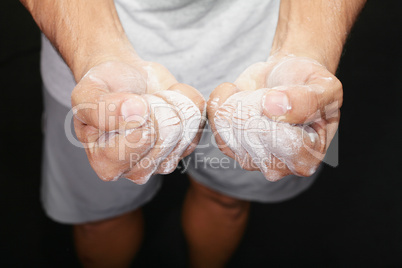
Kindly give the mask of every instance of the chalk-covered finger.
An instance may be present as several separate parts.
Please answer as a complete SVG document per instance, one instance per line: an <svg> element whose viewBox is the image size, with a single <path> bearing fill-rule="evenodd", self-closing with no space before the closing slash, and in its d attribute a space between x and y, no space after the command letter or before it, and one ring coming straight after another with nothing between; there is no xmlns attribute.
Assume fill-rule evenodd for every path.
<svg viewBox="0 0 402 268"><path fill-rule="evenodd" d="M178 143L171 153L164 159L156 173L161 174L167 174L173 172L181 158L183 153L194 140L195 136L200 134L199 130L202 119L202 115L200 109L196 106L194 102L184 95L179 92L181 91L167 90L159 91L154 94L163 99L174 108L180 119L181 135Z"/></svg>
<svg viewBox="0 0 402 268"><path fill-rule="evenodd" d="M230 149L226 143L219 134L217 130L216 124L215 122L216 118L216 114L218 110L225 102L228 98L239 91L239 90L234 84L230 83L223 83L216 88L211 94L207 106L207 115L211 129L213 133L217 144L220 150L226 155L234 159L235 159L235 153ZM218 118L218 123L223 124L227 127L231 126L230 125L230 117L225 116L227 120L227 124ZM232 132L231 130L227 129L228 132Z"/></svg>
<svg viewBox="0 0 402 268"><path fill-rule="evenodd" d="M150 103L151 119L157 134L156 143L146 156L145 156L127 173L123 175L138 184L145 184L153 173L154 174L162 162L171 152L177 144L181 136L182 128L180 124L180 118L172 105L168 104L161 98L154 95L146 95L142 96Z"/></svg>

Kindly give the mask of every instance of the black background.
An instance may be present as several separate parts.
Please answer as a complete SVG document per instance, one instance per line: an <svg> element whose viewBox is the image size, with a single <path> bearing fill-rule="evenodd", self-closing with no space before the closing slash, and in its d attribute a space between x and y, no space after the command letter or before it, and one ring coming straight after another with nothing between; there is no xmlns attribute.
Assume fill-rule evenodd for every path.
<svg viewBox="0 0 402 268"><path fill-rule="evenodd" d="M369 1L354 28L348 42L337 74L344 86L344 100L340 129L340 164L338 168L326 167L317 181L310 189L295 199L278 204L253 204L249 224L244 239L230 263L230 267L298 266L306 265L333 266L402 266L402 178L400 174L401 128L400 111L402 92L401 42L402 20L400 16L402 1ZM0 4L0 75L1 109L0 230L0 267L32 266L49 267L78 267L70 234L70 227L53 222L45 216L40 204L39 192L41 152L41 120L42 100L39 67L39 52L40 48L39 31L27 11L15 0L2 0ZM162 190L154 200L145 206L146 226L146 240L133 266L139 267L181 267L185 265L186 251L179 218L181 205L188 182L186 178L177 172L166 177Z"/></svg>

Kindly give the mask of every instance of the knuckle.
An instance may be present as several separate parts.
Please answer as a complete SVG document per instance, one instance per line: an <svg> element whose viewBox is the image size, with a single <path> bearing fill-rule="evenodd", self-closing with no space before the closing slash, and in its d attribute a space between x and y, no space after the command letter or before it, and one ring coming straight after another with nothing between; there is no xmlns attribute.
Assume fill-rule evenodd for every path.
<svg viewBox="0 0 402 268"><path fill-rule="evenodd" d="M334 80L334 85L335 89L342 91L343 90L343 86L341 82L338 78L334 76L333 82Z"/></svg>
<svg viewBox="0 0 402 268"><path fill-rule="evenodd" d="M153 69L156 73L164 73L169 72L167 68L161 64L160 63L149 61L151 62L147 62L146 64L149 68Z"/></svg>
<svg viewBox="0 0 402 268"><path fill-rule="evenodd" d="M224 195L208 188L195 182L192 183L192 188L199 194L203 196L207 199L218 205L223 208L236 211L239 209L243 209L246 204L247 206L248 202L246 201Z"/></svg>
<svg viewBox="0 0 402 268"><path fill-rule="evenodd" d="M197 96L192 100L196 105L198 109L202 112L203 112L206 106L206 102L202 95L198 95L200 96Z"/></svg>
<svg viewBox="0 0 402 268"><path fill-rule="evenodd" d="M225 82L221 84L216 87L211 95L212 96L214 96L216 94L222 92L220 91L234 90L236 89L236 85L232 83L228 82Z"/></svg>
<svg viewBox="0 0 402 268"><path fill-rule="evenodd" d="M300 165L296 165L294 169L294 173L299 176L306 177L308 177L314 174L318 167L318 164L317 164L313 163L315 164L305 165L307 166Z"/></svg>
<svg viewBox="0 0 402 268"><path fill-rule="evenodd" d="M343 90L343 85L339 79L336 79L335 85L336 93L336 98L335 96L336 101L340 102L339 103L338 107L340 108L342 106L343 98L344 91Z"/></svg>
<svg viewBox="0 0 402 268"><path fill-rule="evenodd" d="M79 104L79 102L81 94L80 86L78 84L73 90L71 94L71 99L72 105L73 107Z"/></svg>

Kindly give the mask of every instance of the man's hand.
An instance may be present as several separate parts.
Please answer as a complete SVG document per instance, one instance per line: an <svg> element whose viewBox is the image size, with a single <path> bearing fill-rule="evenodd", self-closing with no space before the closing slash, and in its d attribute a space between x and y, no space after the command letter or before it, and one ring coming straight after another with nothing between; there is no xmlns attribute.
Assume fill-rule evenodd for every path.
<svg viewBox="0 0 402 268"><path fill-rule="evenodd" d="M339 109L342 103L342 86L338 79L334 76L346 38L356 18L364 4L365 0L350 1L346 0L324 1L305 0L301 1L291 0L281 0L279 17L270 57L267 62L256 63L247 69L233 84L225 83L217 87L211 95L208 106L208 117L218 143L224 153L238 160L243 167L251 170L260 169L268 180L275 181L291 173L304 176L313 174L321 161L337 129L339 121Z"/></svg>
<svg viewBox="0 0 402 268"><path fill-rule="evenodd" d="M204 123L203 115L205 108L205 102L202 96L196 89L184 84L179 84L170 72L160 64L138 60L127 63L122 61L112 61L99 64L91 68L87 74L79 81L72 94L72 104L75 115L74 124L78 139L85 145L87 155L91 165L100 178L104 180L115 180L123 176L139 184L144 184L152 174L167 174L174 170L181 159L193 151L199 140Z"/></svg>
<svg viewBox="0 0 402 268"><path fill-rule="evenodd" d="M313 174L322 160L329 145L337 129L339 121L339 109L342 103L342 86L338 79L323 66L316 61L309 58L283 55L274 55L266 62L256 63L244 71L233 84L225 83L217 87L210 96L208 107L208 117L218 145L225 154L237 160L246 170L260 170L268 180L275 181L289 174L308 176Z"/></svg>
<svg viewBox="0 0 402 268"><path fill-rule="evenodd" d="M195 89L187 85L179 84L169 71L159 64L143 61L138 55L128 39L120 22L113 0L74 0L64 1L42 0L20 0L30 12L40 28L58 51L71 70L77 83L72 95L72 103L75 114L74 122L78 139L84 143L89 160L96 173L104 180L113 180L123 176L137 183L145 183L152 174L172 172L179 160L193 150L201 134L197 131L203 127L204 99Z"/></svg>

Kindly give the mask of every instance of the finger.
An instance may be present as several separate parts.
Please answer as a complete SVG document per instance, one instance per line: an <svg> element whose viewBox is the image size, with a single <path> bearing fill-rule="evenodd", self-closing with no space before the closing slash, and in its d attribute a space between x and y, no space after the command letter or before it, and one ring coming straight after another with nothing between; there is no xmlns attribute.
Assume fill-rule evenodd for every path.
<svg viewBox="0 0 402 268"><path fill-rule="evenodd" d="M155 95L162 98L174 108L180 119L180 125L182 134L177 145L161 164L156 173L161 174L167 174L173 172L181 158L182 155L187 148L194 140L196 135L199 134L199 130L202 119L201 111L196 105L196 104L183 94L181 92L187 90L186 85L182 84L181 86L176 86L175 89L160 91L156 92Z"/></svg>
<svg viewBox="0 0 402 268"><path fill-rule="evenodd" d="M172 86L172 85L177 84L177 81L174 76L170 73L166 67L158 63L154 62L146 62L142 67L147 73L147 92L148 94L152 94L156 92L161 90L165 90Z"/></svg>
<svg viewBox="0 0 402 268"><path fill-rule="evenodd" d="M101 136L101 141L95 146L95 150L90 154L88 155L91 165L101 179L107 181L114 181L118 179L134 165L136 164L138 160L148 153L152 146L152 139L146 138L147 134L138 131L127 135L128 136L115 133L109 134L112 132L105 132L106 136ZM132 144L133 139L137 140L140 139L146 139L140 142L142 146L137 146L134 148L129 148L128 144Z"/></svg>
<svg viewBox="0 0 402 268"><path fill-rule="evenodd" d="M178 115L171 105L167 104L163 99L156 96L147 94L143 96L150 104L151 120L157 133L156 142L154 146L146 156L145 156L128 172L124 176L138 184L143 184L147 182L151 175L153 175L160 165L163 160L170 154L177 144L182 134L182 129L180 125L180 119Z"/></svg>
<svg viewBox="0 0 402 268"><path fill-rule="evenodd" d="M247 130L244 125L252 114L247 112L249 107L253 106L254 112L261 114L261 112L254 109L259 107L255 105L249 105L250 96L254 91L241 91L230 96L220 108L216 112L214 120L217 131L227 147L235 154L235 160L241 165L243 169L251 170L255 170L255 166L252 166L254 156L249 153L245 147L246 146L243 142L243 138L246 131Z"/></svg>
<svg viewBox="0 0 402 268"><path fill-rule="evenodd" d="M264 93L264 90L257 90L255 91L247 91L236 94L232 96L238 100L236 101L241 101L241 105L236 105L236 110L233 114L233 124L234 136L237 138L240 145L247 153L242 152L243 155L250 156L249 160L250 170L260 170L268 180L275 181L280 179L289 173L288 168L272 155L272 151L266 148L260 137L261 134L271 134L270 127L270 122L272 122L262 115L261 107L258 105ZM232 102L228 99L223 106L224 106Z"/></svg>
<svg viewBox="0 0 402 268"><path fill-rule="evenodd" d="M84 127L76 126L76 130L78 130L84 138L83 142L90 164L100 178L106 181L112 181L116 180L125 172L147 153L153 145L152 141L156 140L151 138L155 133L151 133L151 129L146 124L134 131L123 131L121 135L117 132L105 132L99 136L99 130L87 125L83 125L79 120L75 120L76 124Z"/></svg>
<svg viewBox="0 0 402 268"><path fill-rule="evenodd" d="M184 95L196 105L200 111L201 114L203 114L205 109L206 109L206 103L204 98L200 92L194 88L186 84L180 83L176 83L169 87L168 90L177 92Z"/></svg>
<svg viewBox="0 0 402 268"><path fill-rule="evenodd" d="M328 149L338 129L340 117L340 110L338 110L333 113L328 115L327 113L325 120L326 124L326 137L327 135L326 144L326 150Z"/></svg>
<svg viewBox="0 0 402 268"><path fill-rule="evenodd" d="M195 147L197 145L202 134L202 130L204 129L207 119L206 113L207 111L207 106L206 102L204 98L200 92L194 88L188 85L180 83L177 83L170 87L168 90L176 91L182 94L192 101L198 108L200 110L201 118L198 131L196 136L192 142L191 143L191 147ZM190 149L185 151L186 154L190 154L194 148L193 149L189 148Z"/></svg>
<svg viewBox="0 0 402 268"><path fill-rule="evenodd" d="M82 144L84 147L91 147L90 143L92 143L96 142L99 138L99 137L103 132L98 129L84 123L76 118L74 118L74 128L77 138Z"/></svg>
<svg viewBox="0 0 402 268"><path fill-rule="evenodd" d="M326 77L322 75L317 74L304 85L278 86L268 90L263 98L262 103L264 114L268 117L274 120L278 120L292 124L304 124L312 122L320 118L324 118L328 114L332 114L336 110L340 108L342 104L342 85L336 77L325 73Z"/></svg>
<svg viewBox="0 0 402 268"><path fill-rule="evenodd" d="M313 175L316 171L323 160L325 156L327 148L327 141L328 129L327 124L325 120L319 120L313 124L300 126L302 130L303 140L303 146L300 148L297 159L295 156L288 164L288 166L293 166L294 173L301 176L307 177Z"/></svg>
<svg viewBox="0 0 402 268"><path fill-rule="evenodd" d="M229 148L225 141L220 136L216 128L215 120L215 116L217 111L229 97L240 91L234 84L226 82L220 85L212 92L208 101L207 108L207 116L209 120L209 123L219 149L226 155L234 159L235 159L235 155L233 151Z"/></svg>
<svg viewBox="0 0 402 268"><path fill-rule="evenodd" d="M148 116L148 106L145 100L140 96L132 93L120 92L109 93L105 86L90 79L84 78L84 80L77 85L73 91L72 96L72 104L75 117L87 125L89 125L99 129L102 131L113 131L122 128L127 129L140 127L145 122Z"/></svg>
<svg viewBox="0 0 402 268"><path fill-rule="evenodd" d="M266 157L258 159L261 163L262 164L259 165L263 167L258 167L258 169L264 176L267 180L273 182L278 181L284 177L288 175L293 174L292 173L289 169L285 163L276 157L271 153L269 153ZM253 162L252 166L256 166L258 165L254 162Z"/></svg>
<svg viewBox="0 0 402 268"><path fill-rule="evenodd" d="M281 161L286 164L287 168L294 174L301 176L309 176L313 174L318 166L322 159L321 157L325 149L325 131L319 130L306 125L301 125L293 126L286 123L271 121L269 129L270 134L262 132L260 137L267 150L271 152L276 157Z"/></svg>
<svg viewBox="0 0 402 268"><path fill-rule="evenodd" d="M236 93L240 91L236 86L235 84L226 82L227 83L223 83L214 89L213 91L210 95L207 105L207 110L208 118L212 118L215 114L218 108L231 96ZM213 125L213 121L209 124Z"/></svg>
<svg viewBox="0 0 402 268"><path fill-rule="evenodd" d="M242 91L249 90L253 91L261 88L265 88L266 86L266 79L267 75L271 69L272 68L269 63L265 62L259 62L250 66L238 77L234 83L237 87L238 89Z"/></svg>
<svg viewBox="0 0 402 268"><path fill-rule="evenodd" d="M246 120L245 124L242 125L245 129L242 134L241 134L236 126L237 131L235 131L236 135L241 137L241 144L251 158L250 166L261 171L267 180L272 181L276 181L291 173L287 166L274 155L272 150L265 145L266 141L263 137L267 136L272 138L272 130L267 125L268 121L265 116L255 116L254 118Z"/></svg>
<svg viewBox="0 0 402 268"><path fill-rule="evenodd" d="M199 131L192 142L190 144L182 154L180 160L184 158L189 155L195 150L199 143L203 134L204 126L203 124L202 126L199 130Z"/></svg>

